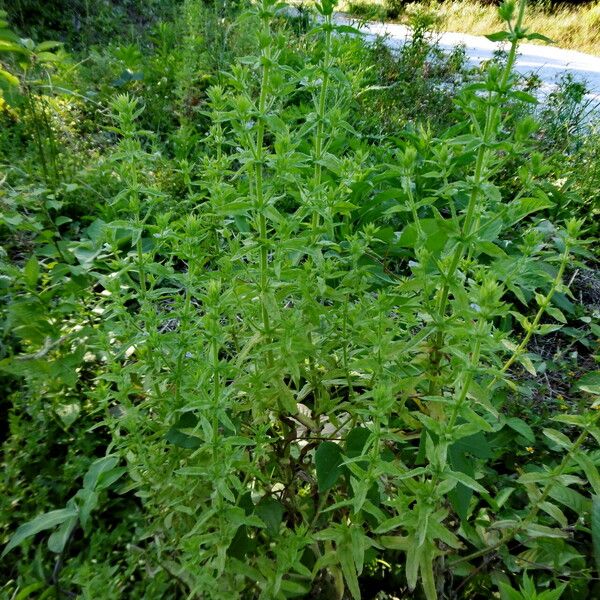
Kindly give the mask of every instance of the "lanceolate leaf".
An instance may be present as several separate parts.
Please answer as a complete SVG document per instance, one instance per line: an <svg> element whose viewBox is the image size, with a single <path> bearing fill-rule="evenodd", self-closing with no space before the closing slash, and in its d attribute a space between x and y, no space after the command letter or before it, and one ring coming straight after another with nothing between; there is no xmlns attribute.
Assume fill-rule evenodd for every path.
<svg viewBox="0 0 600 600"><path fill-rule="evenodd" d="M342 544L337 550L339 561L345 581L354 600L359 600L361 596L358 580L356 567L354 561L352 548L351 544Z"/></svg>
<svg viewBox="0 0 600 600"><path fill-rule="evenodd" d="M96 460L92 463L84 477L83 484L85 489L94 489L99 479L102 474L111 470L115 467L118 461L118 458L114 456L107 456Z"/></svg>
<svg viewBox="0 0 600 600"><path fill-rule="evenodd" d="M8 40L0 39L0 53L8 52L15 53L24 54L28 54L28 51L24 47L17 43Z"/></svg>
<svg viewBox="0 0 600 600"><path fill-rule="evenodd" d="M542 34L533 32L534 33L529 33L525 35L525 39L530 40L538 40L543 41L551 44L555 42L552 39L547 37Z"/></svg>
<svg viewBox="0 0 600 600"><path fill-rule="evenodd" d="M466 520L469 506L473 494L473 490L461 483L458 483L455 488L449 492L449 498L451 503L461 520ZM455 443L449 450L448 455L451 467L455 471L460 471L470 476L474 476L474 467L472 459L466 456L466 453L457 448Z"/></svg>
<svg viewBox="0 0 600 600"><path fill-rule="evenodd" d="M12 74L4 69L0 68L0 83L3 82L7 84L12 87L16 87L19 85L19 81L17 77Z"/></svg>
<svg viewBox="0 0 600 600"><path fill-rule="evenodd" d="M506 424L512 429L524 437L527 441L532 443L535 442L535 436L532 429L526 422L521 419L517 417L513 417L506 420Z"/></svg>
<svg viewBox="0 0 600 600"><path fill-rule="evenodd" d="M13 549L25 540L40 532L60 525L67 520L77 516L78 512L76 508L65 508L52 511L43 514L20 526L12 537L1 555L5 556L9 551Z"/></svg>
<svg viewBox="0 0 600 600"><path fill-rule="evenodd" d="M493 42L499 42L509 40L510 36L509 32L505 31L499 31L485 36L487 39Z"/></svg>
<svg viewBox="0 0 600 600"><path fill-rule="evenodd" d="M579 379L576 384L576 388L584 392L595 395L600 395L600 371L593 371L588 373Z"/></svg>
<svg viewBox="0 0 600 600"><path fill-rule="evenodd" d="M435 556L432 542L428 541L425 545L420 562L420 571L423 588L427 600L437 600L437 595L434 572L433 565L434 558Z"/></svg>
<svg viewBox="0 0 600 600"><path fill-rule="evenodd" d="M48 548L53 552L58 554L64 551L65 546L77 524L77 516L73 516L62 523L57 530L52 533L48 540Z"/></svg>

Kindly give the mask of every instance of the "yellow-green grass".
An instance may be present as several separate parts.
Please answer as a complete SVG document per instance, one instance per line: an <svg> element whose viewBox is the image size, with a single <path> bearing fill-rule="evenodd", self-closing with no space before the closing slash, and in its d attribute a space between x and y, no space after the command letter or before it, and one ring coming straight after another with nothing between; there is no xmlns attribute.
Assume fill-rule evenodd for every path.
<svg viewBox="0 0 600 600"><path fill-rule="evenodd" d="M579 5L564 5L552 7L545 7L530 5L527 10L526 25L529 30L541 33L552 39L557 46L580 51L600 56L600 1L591 4ZM442 21L442 30L467 33L477 35L484 35L499 30L501 23L497 15L496 5L479 3L475 0L452 0L440 3L418 3L405 5L395 21L409 23L410 15L419 10L428 10L437 13ZM368 15L368 7L375 9L379 18L386 14L386 10L391 4L395 4L394 0L342 0L339 9L346 12L357 12Z"/></svg>

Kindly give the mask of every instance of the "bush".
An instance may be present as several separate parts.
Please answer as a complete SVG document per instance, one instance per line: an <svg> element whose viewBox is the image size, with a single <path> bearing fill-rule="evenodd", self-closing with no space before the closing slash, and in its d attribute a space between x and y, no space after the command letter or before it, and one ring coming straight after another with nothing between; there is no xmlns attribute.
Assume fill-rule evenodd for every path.
<svg viewBox="0 0 600 600"><path fill-rule="evenodd" d="M152 69L177 85L168 100L189 106L185 83L203 64L218 65L197 95L200 108L175 118L159 118L164 101L144 79L131 79L123 87L97 82L107 140L88 160L84 174L59 171L56 183L38 170L12 171L1 227L16 240L27 240L3 256L3 353L0 366L11 388L4 512L7 595L41 593L98 598L360 598L390 589L407 597L558 597L567 591L572 598L593 597L598 494L598 374L592 344L585 358L555 359L573 371L565 385L565 408L535 413L527 402L533 381L548 373L550 358L535 351L540 339L570 335L569 351L599 330L569 289L567 273L590 259L581 218L550 222L563 173L542 151L540 128L525 106L533 103L512 73L518 42L529 34L521 28L525 3L502 5L510 52L455 94L455 113L444 122L370 132L361 103L375 65L350 28L333 25L333 3L323 2L309 30L286 20L273 0L264 0L211 37L216 43L195 63L197 4L189 0L182 29L154 31L155 62L124 43L107 50L107 75L118 66ZM427 66L431 48L417 34L399 63L414 77ZM82 218L65 216L64 194L92 186L99 196ZM182 54L173 42L172 30L188 34ZM43 447L51 435L58 447Z"/></svg>
<svg viewBox="0 0 600 600"><path fill-rule="evenodd" d="M58 38L76 47L97 43L113 35L127 33L134 37L134 31L142 31L158 20L174 14L178 2L164 2L160 0L99 0L90 2L90 0L55 0L48 2L41 0L0 0L0 8L9 12L15 26L26 36L39 39Z"/></svg>

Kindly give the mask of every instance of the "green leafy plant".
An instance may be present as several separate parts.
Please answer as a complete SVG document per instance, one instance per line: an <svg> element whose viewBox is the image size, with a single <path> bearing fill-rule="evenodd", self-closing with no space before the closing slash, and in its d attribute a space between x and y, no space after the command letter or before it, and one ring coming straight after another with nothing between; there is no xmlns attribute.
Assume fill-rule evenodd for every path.
<svg viewBox="0 0 600 600"><path fill-rule="evenodd" d="M53 526L49 551L65 556L77 522L83 526L87 547L76 547L60 567L60 590L87 595L210 598L367 597L374 572L393 579L392 589L413 597L560 597L567 577L579 598L592 595L598 543L598 401L594 366L569 386L571 411L550 411L531 419L525 389L549 367L534 350L537 340L568 333L578 315L568 273L592 258L584 220L573 217L554 223L557 173L540 150L534 97L519 87L513 69L520 40L536 38L523 27L525 3L506 2L499 10L507 28L490 38L509 43L507 55L457 92L451 127L427 125L368 132L361 106L372 65L357 65L356 56L368 56L355 28L335 24L333 2L318 3L306 29L287 19L284 4L262 0L215 34L214 63L228 68L210 74L196 90L184 85L199 63L191 59L198 5L186 2L186 56L176 55L165 27L154 35L163 61L173 56L168 77L179 82L179 102L198 92L196 109L182 112L176 133L172 121L145 117L163 104L138 82L108 99L107 147L97 168L106 199L61 246L63 257L39 243L32 258L5 267L10 299L3 311L12 349L0 366L23 380L15 413L29 400L43 416L50 412L43 399L75 389L109 448L109 455L92 463L81 489L66 504L20 526L5 549L23 590L37 582L25 563L33 549L22 543L23 562L16 562L16 545ZM229 63L229 32L243 29L253 37L235 47L245 52ZM135 48L120 45L119 60L132 67L145 61ZM425 23L412 71L425 69ZM93 532L89 511L107 506L106 522ZM97 496L118 480L120 497ZM107 514L128 501L132 516ZM79 421L57 412L67 431ZM42 546L36 546L37 563L50 562ZM113 578L118 586L102 591Z"/></svg>
<svg viewBox="0 0 600 600"><path fill-rule="evenodd" d="M52 511L40 515L31 521L20 526L4 549L3 556L26 540L45 530L57 528L48 539L48 546L51 551L61 556L78 522L84 530L89 531L90 514L97 506L99 500L98 493L108 488L125 473L125 468L117 467L117 458L108 456L93 462L84 477L83 486L67 504L65 508Z"/></svg>
<svg viewBox="0 0 600 600"><path fill-rule="evenodd" d="M558 600L564 592L566 585L563 585L559 588L538 593L536 589L534 581L525 575L523 576L523 585L517 590L505 584L501 583L500 586L501 591L508 600Z"/></svg>

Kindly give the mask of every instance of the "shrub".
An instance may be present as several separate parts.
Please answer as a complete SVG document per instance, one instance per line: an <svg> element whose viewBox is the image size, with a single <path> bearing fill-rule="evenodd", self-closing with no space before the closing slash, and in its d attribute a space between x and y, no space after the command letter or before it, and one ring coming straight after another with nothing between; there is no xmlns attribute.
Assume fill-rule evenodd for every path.
<svg viewBox="0 0 600 600"><path fill-rule="evenodd" d="M133 88L110 99L110 132L116 144L106 158L108 181L118 189L89 226L52 246L47 243L51 223L36 220L35 251L27 260L4 265L9 298L3 312L12 349L0 363L1 370L23 380L14 406L14 434L29 402L35 419L56 418L67 433L77 420L76 397L99 439L74 442L87 456L67 473L71 483L41 509L54 508L19 526L5 550L18 585L52 585L58 593L130 597L262 598L367 596L366 578L386 563L397 588L413 597L463 596L559 597L566 577L579 596L594 596L592 576L600 483L592 441L599 438L597 371L571 382L582 410L531 427L515 410L526 375L543 370L529 346L533 340L565 329L566 270L586 257L582 220L571 218L554 225L544 218L553 207L548 166L535 152L537 123L519 107L534 100L515 86L514 65L518 43L531 35L522 27L525 4L503 3L500 12L508 27L493 38L511 43L504 64L490 63L481 81L470 83L458 94L456 124L437 133L424 126L366 141L356 129L355 98L362 90L367 69L347 71L356 30L333 24L333 2L318 3L319 18L305 37L293 38L275 0L263 0L241 17L254 38L247 53L207 85L202 110L207 126L194 131L192 119L174 135L179 169L184 170L181 198L157 186L155 137L142 127L145 107ZM52 531L46 551L31 539L41 531Z"/></svg>

